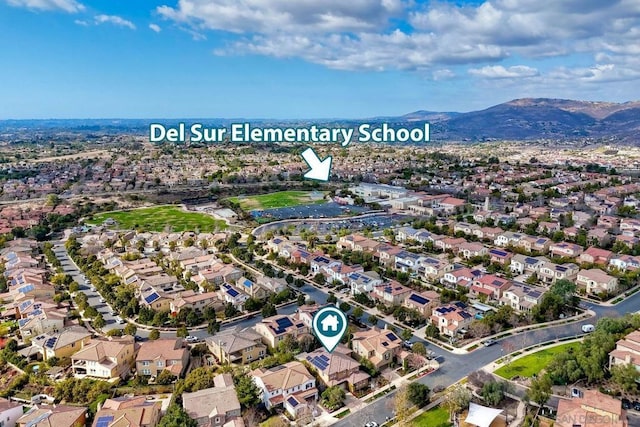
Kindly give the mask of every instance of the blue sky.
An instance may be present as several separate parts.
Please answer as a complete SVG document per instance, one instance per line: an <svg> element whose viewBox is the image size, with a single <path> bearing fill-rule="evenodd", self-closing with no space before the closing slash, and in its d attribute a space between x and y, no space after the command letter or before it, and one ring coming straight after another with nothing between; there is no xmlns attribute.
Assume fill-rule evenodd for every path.
<svg viewBox="0 0 640 427"><path fill-rule="evenodd" d="M387 0L0 0L0 118L162 118L185 117L310 118L331 117L360 118L383 115L398 115L421 109L440 111L471 111L519 97L549 97L622 102L640 99L640 3L636 0L558 0L550 3L537 0L442 1Z"/></svg>

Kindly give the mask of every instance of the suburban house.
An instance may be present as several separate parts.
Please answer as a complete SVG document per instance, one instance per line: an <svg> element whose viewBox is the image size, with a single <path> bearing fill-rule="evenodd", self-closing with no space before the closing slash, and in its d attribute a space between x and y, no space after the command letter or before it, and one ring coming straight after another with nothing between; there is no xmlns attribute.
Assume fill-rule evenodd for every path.
<svg viewBox="0 0 640 427"><path fill-rule="evenodd" d="M607 265L613 256L613 252L595 247L588 247L578 258L578 262L583 263Z"/></svg>
<svg viewBox="0 0 640 427"><path fill-rule="evenodd" d="M611 276L599 269L589 269L587 270L583 269L578 272L576 282L579 288L584 288L588 294L601 293L603 292L609 294L614 293L617 289L618 283L617 278Z"/></svg>
<svg viewBox="0 0 640 427"><path fill-rule="evenodd" d="M526 272L531 273L537 273L542 267L545 263L549 261L547 258L541 256L539 257L532 257L520 254L515 254L511 260L509 267L512 273L518 274L522 274Z"/></svg>
<svg viewBox="0 0 640 427"><path fill-rule="evenodd" d="M322 381L328 387L346 384L350 391L359 390L368 386L370 377L367 373L360 371L360 364L351 357L351 350L342 345L338 345L333 352L329 353L323 347L308 354L303 358L312 366Z"/></svg>
<svg viewBox="0 0 640 427"><path fill-rule="evenodd" d="M383 282L378 273L371 271L366 272L355 272L348 275L348 284L351 290L351 294L354 295L361 293L368 294L373 291L374 287L379 284Z"/></svg>
<svg viewBox="0 0 640 427"><path fill-rule="evenodd" d="M467 310L467 306L461 302L454 302L454 303L438 306L432 311L431 320L432 324L437 327L441 334L452 338L456 337L457 334L464 333L475 317Z"/></svg>
<svg viewBox="0 0 640 427"><path fill-rule="evenodd" d="M240 310L242 310L243 304L249 299L249 295L242 292L238 289L232 285L228 283L223 283L218 292L220 299L227 303L231 303L235 307Z"/></svg>
<svg viewBox="0 0 640 427"><path fill-rule="evenodd" d="M468 268L464 267L460 267L448 272L444 274L443 278L441 279L441 283L453 287L459 286L469 288L475 279L481 277L484 273L481 271L476 269L472 270Z"/></svg>
<svg viewBox="0 0 640 427"><path fill-rule="evenodd" d="M167 370L174 376L179 377L183 374L188 365L190 356L190 351L185 346L181 338L173 338L148 341L141 343L136 358L136 370L139 375L157 377L162 371Z"/></svg>
<svg viewBox="0 0 640 427"><path fill-rule="evenodd" d="M374 298L391 305L402 305L411 292L411 289L391 279L390 281L374 286L372 294Z"/></svg>
<svg viewBox="0 0 640 427"><path fill-rule="evenodd" d="M496 263L502 265L508 265L510 261L514 254L506 250L493 248L495 249L489 250L488 254L492 263Z"/></svg>
<svg viewBox="0 0 640 427"><path fill-rule="evenodd" d="M434 291L424 291L419 293L414 291L405 299L404 304L407 308L415 310L426 318L431 317L432 309L439 304L440 296L438 292Z"/></svg>
<svg viewBox="0 0 640 427"><path fill-rule="evenodd" d="M189 416L196 421L199 427L245 427L241 417L241 407L235 389L232 376L229 374L221 374L214 377L214 387L204 389L191 393L185 392L182 396L182 406Z"/></svg>
<svg viewBox="0 0 640 427"><path fill-rule="evenodd" d="M615 398L604 394L596 390L585 390L582 397L576 397L569 399L560 398L558 402L558 407L554 426L561 427L585 427L601 425L605 425L608 427L628 427L628 423L626 410L622 409L622 401Z"/></svg>
<svg viewBox="0 0 640 427"><path fill-rule="evenodd" d="M468 259L476 257L480 257L485 255L488 253L488 249L481 243L475 242L466 242L458 246L458 255L464 259Z"/></svg>
<svg viewBox="0 0 640 427"><path fill-rule="evenodd" d="M501 305L507 305L520 312L529 312L533 307L539 303L546 290L542 288L527 285L520 283L514 282L511 287L504 291L502 297L499 301Z"/></svg>
<svg viewBox="0 0 640 427"><path fill-rule="evenodd" d="M221 363L232 363L245 364L263 358L267 353L267 348L262 342L262 336L251 329L247 328L242 330L232 329L221 331L214 336L205 338L206 343L209 350L217 359Z"/></svg>
<svg viewBox="0 0 640 427"><path fill-rule="evenodd" d="M236 281L236 287L246 294L254 298L259 299L263 299L267 297L267 290L262 287L256 283L250 280L243 276Z"/></svg>
<svg viewBox="0 0 640 427"><path fill-rule="evenodd" d="M369 330L354 332L352 340L352 344L353 352L360 357L368 360L372 362L376 369L381 369L393 362L395 357L400 355L402 350L400 338L392 331L385 329L380 329L376 327Z"/></svg>
<svg viewBox="0 0 640 427"><path fill-rule="evenodd" d="M219 308L222 304L216 292L197 293L192 290L188 290L184 292L170 302L170 309L171 313L178 314L181 310L188 309L199 312L203 312L208 307Z"/></svg>
<svg viewBox="0 0 640 427"><path fill-rule="evenodd" d="M579 256L583 252L583 248L579 245L573 243L565 242L558 242L560 243L555 243L550 246L549 250L552 256L561 257L569 257L574 258Z"/></svg>
<svg viewBox="0 0 640 427"><path fill-rule="evenodd" d="M98 407L92 427L155 427L160 422L162 402L158 401L151 401L147 400L146 396L136 396L134 397L119 397L105 400L103 404Z"/></svg>
<svg viewBox="0 0 640 427"><path fill-rule="evenodd" d="M449 263L448 260L431 257L424 257L422 260L423 276L428 280L437 280L444 276L444 274L454 269L454 264Z"/></svg>
<svg viewBox="0 0 640 427"><path fill-rule="evenodd" d="M512 283L510 280L490 274L488 274L474 280L473 284L470 289L471 294L478 296L484 294L489 299L498 301L502 296L504 291L510 287Z"/></svg>
<svg viewBox="0 0 640 427"><path fill-rule="evenodd" d="M121 337L109 337L108 339L100 338L93 339L85 345L83 349L76 353L71 357L72 363L72 372L76 378L82 378L87 377L110 381L114 381L126 378L129 374L135 362L135 358L138 350L138 345L134 340L134 336L125 336Z"/></svg>
<svg viewBox="0 0 640 427"><path fill-rule="evenodd" d="M257 369L249 373L260 390L262 400L268 410L282 406L292 418L296 418L311 411L311 406L314 405L318 398L318 392L315 378L301 362L293 361L282 365L276 366L270 369Z"/></svg>
<svg viewBox="0 0 640 427"><path fill-rule="evenodd" d="M63 331L57 333L40 335L32 339L32 344L42 356L45 361L52 357L60 358L69 357L81 349L91 341L91 333L83 327L78 326L64 329Z"/></svg>
<svg viewBox="0 0 640 427"><path fill-rule="evenodd" d="M636 330L616 342L616 347L609 355L609 369L615 365L624 365L633 364L640 371L640 330Z"/></svg>
<svg viewBox="0 0 640 427"><path fill-rule="evenodd" d="M640 268L640 257L636 256L626 255L613 255L609 262L609 268L615 268L621 271L631 271L636 270Z"/></svg>
<svg viewBox="0 0 640 427"><path fill-rule="evenodd" d="M65 405L43 406L35 405L17 420L16 425L18 427L85 427L87 418L87 408L82 407Z"/></svg>
<svg viewBox="0 0 640 427"><path fill-rule="evenodd" d="M23 404L9 400L4 398L0 398L0 425L3 427L15 427L18 419L22 417L24 413L23 408Z"/></svg>
<svg viewBox="0 0 640 427"><path fill-rule="evenodd" d="M579 268L576 264L571 263L567 263L560 265L550 262L543 264L538 273L538 279L544 283L548 284L552 284L559 280L565 280L574 281L576 280Z"/></svg>
<svg viewBox="0 0 640 427"><path fill-rule="evenodd" d="M292 337L293 339L298 340L303 336L310 336L310 330L300 318L297 313L290 315L278 315L265 318L253 327L256 333L262 337L262 342L272 348L277 348L279 344L288 336Z"/></svg>

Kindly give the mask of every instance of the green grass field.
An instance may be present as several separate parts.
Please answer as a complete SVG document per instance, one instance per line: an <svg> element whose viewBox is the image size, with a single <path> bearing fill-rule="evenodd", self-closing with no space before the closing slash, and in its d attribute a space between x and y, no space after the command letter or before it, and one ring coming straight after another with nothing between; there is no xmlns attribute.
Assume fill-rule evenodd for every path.
<svg viewBox="0 0 640 427"><path fill-rule="evenodd" d="M325 199L317 199L312 196L315 192L307 191L283 191L279 192L271 193L261 195L232 197L228 199L233 202L238 203L244 211L249 211L257 209L269 209L287 207L299 205L325 203Z"/></svg>
<svg viewBox="0 0 640 427"><path fill-rule="evenodd" d="M452 425L449 421L449 414L446 409L439 406L425 412L417 417L412 421L412 426L417 427L447 427Z"/></svg>
<svg viewBox="0 0 640 427"><path fill-rule="evenodd" d="M575 342L561 345L539 351L523 357L512 362L502 367L495 371L496 374L506 379L510 379L515 376L526 377L531 377L535 374L537 374L548 365L554 356L559 353L566 352L570 349L576 349L580 344L579 342Z"/></svg>
<svg viewBox="0 0 640 427"><path fill-rule="evenodd" d="M226 224L223 220L218 220L206 214L193 212L186 212L179 207L171 206L161 206L155 207L136 209L125 211L108 212L95 215L88 223L99 225L103 223L106 219L111 218L117 222L115 228L122 229L136 229L140 231L152 231L161 232L169 229L174 232L189 231L211 232L218 230L222 230L226 228Z"/></svg>

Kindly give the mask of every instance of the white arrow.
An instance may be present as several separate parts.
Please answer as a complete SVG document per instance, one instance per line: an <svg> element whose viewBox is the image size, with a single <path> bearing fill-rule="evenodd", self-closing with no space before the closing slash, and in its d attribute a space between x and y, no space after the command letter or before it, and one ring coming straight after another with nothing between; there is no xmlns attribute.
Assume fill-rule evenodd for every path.
<svg viewBox="0 0 640 427"><path fill-rule="evenodd" d="M328 181L332 162L332 156L327 156L322 162L312 148L308 148L302 153L302 157L311 169L306 173L304 174L304 178L322 181Z"/></svg>

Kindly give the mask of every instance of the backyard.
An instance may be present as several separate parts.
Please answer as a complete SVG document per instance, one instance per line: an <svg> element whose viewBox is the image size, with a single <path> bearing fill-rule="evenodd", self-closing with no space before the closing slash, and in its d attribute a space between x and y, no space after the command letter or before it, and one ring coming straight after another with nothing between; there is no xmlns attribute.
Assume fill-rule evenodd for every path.
<svg viewBox="0 0 640 427"><path fill-rule="evenodd" d="M446 427L451 426L450 418L449 414L445 408L439 406L425 412L417 417L412 421L412 426L417 427Z"/></svg>

